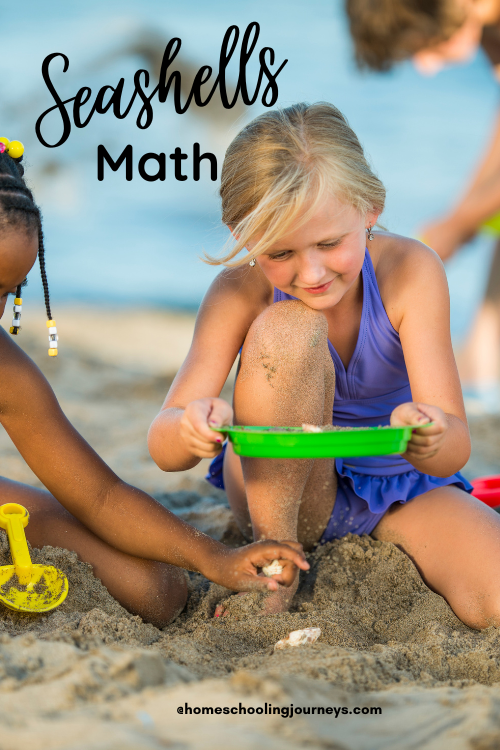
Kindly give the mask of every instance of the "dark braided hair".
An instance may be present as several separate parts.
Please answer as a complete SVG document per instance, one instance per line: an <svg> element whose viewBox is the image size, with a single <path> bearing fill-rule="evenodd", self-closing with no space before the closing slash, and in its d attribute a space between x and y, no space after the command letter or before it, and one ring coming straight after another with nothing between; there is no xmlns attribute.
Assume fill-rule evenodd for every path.
<svg viewBox="0 0 500 750"><path fill-rule="evenodd" d="M0 230L9 227L24 228L27 232L38 231L38 256L44 293L45 304L48 320L52 320L48 284L45 267L45 255L41 213L39 208L36 204L33 196L24 179L24 168L21 162L22 156L16 159L12 157L6 152L0 153ZM16 297L20 297L23 284L17 286ZM14 328L12 332L17 335L19 328Z"/></svg>

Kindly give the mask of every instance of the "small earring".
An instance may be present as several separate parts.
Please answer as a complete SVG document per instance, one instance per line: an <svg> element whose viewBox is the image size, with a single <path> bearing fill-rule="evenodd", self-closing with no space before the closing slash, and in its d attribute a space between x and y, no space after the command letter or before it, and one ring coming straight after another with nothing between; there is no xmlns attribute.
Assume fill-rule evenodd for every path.
<svg viewBox="0 0 500 750"><path fill-rule="evenodd" d="M22 298L20 297L21 291L21 286L18 286L16 292L16 296L14 300L13 315L12 325L10 328L10 333L13 335L19 335L22 306Z"/></svg>
<svg viewBox="0 0 500 750"><path fill-rule="evenodd" d="M253 268L254 266L255 268L256 262L255 258L253 259L249 262L249 266Z"/></svg>
<svg viewBox="0 0 500 750"><path fill-rule="evenodd" d="M370 241L374 239L374 236L372 232L372 227L370 224L367 230L368 234L368 240L370 240Z"/></svg>

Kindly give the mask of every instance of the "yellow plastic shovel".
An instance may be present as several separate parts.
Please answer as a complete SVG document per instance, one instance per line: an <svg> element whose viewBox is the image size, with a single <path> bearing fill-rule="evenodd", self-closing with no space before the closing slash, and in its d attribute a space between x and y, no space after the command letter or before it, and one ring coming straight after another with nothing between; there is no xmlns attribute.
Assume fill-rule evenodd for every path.
<svg viewBox="0 0 500 750"><path fill-rule="evenodd" d="M51 566L32 564L28 549L24 528L29 522L29 513L21 504L11 503L0 505L0 528L7 531L12 558L14 565L0 566L0 601L10 609L34 613L46 612L60 605L68 594L68 581L63 572Z"/></svg>

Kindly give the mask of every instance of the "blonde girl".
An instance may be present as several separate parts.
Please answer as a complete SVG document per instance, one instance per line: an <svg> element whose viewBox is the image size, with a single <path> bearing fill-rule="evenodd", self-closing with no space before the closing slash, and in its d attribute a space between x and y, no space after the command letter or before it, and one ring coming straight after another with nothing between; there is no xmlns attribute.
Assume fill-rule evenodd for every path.
<svg viewBox="0 0 500 750"><path fill-rule="evenodd" d="M500 516L469 495L470 485L459 472L469 458L470 440L450 338L448 289L442 263L433 251L415 240L372 230L384 207L385 189L368 165L357 138L340 112L330 104L320 103L267 112L246 126L229 146L223 168L221 190L223 220L235 237L235 245L221 258L208 260L227 266L211 285L199 312L192 347L150 431L150 451L158 466L169 472L193 467L202 457L213 457L209 480L225 488L237 522L248 539L298 539L307 549L352 532L394 542L410 556L428 585L444 597L461 620L476 629L500 623L500 586L496 572L500 564ZM240 459L209 426L234 423L272 425L330 424L355 426L419 424L403 456L322 460ZM298 581L269 595L264 607L268 613L287 609ZM241 357L232 407L218 396L241 348Z"/></svg>

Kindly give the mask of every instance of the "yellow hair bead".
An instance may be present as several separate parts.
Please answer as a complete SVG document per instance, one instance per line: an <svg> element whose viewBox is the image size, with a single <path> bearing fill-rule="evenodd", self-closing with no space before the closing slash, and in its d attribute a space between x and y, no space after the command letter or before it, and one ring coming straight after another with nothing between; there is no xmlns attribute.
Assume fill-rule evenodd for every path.
<svg viewBox="0 0 500 750"><path fill-rule="evenodd" d="M22 298L17 298L17 296L14 300L14 304L17 305L21 305L22 303Z"/></svg>
<svg viewBox="0 0 500 750"><path fill-rule="evenodd" d="M7 145L6 143L6 149L9 155L13 158L19 158L23 155L24 151L24 145L19 141L12 141Z"/></svg>
<svg viewBox="0 0 500 750"><path fill-rule="evenodd" d="M10 142L6 137L0 137L0 143L3 143L6 148L7 148Z"/></svg>
<svg viewBox="0 0 500 750"><path fill-rule="evenodd" d="M55 320L48 320L46 323L47 327L55 327L56 325L56 324Z"/></svg>
<svg viewBox="0 0 500 750"><path fill-rule="evenodd" d="M16 329L14 327L10 327L9 331L11 334L15 334L16 333Z"/></svg>
<svg viewBox="0 0 500 750"><path fill-rule="evenodd" d="M52 348L48 350L48 352L49 356L54 357L58 355L58 350L56 349L52 349Z"/></svg>

